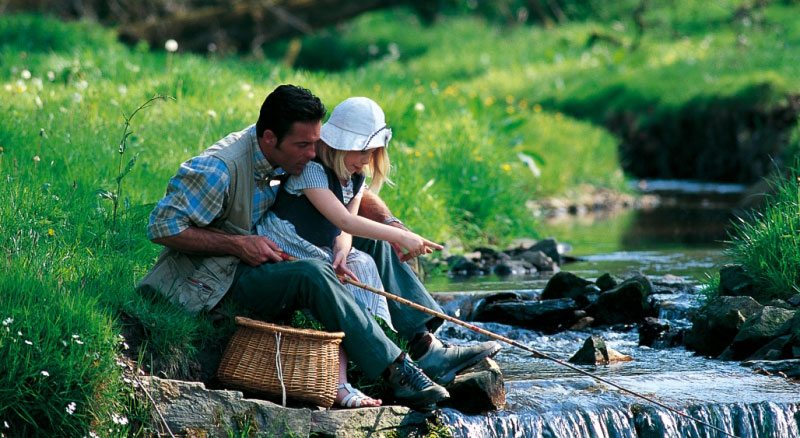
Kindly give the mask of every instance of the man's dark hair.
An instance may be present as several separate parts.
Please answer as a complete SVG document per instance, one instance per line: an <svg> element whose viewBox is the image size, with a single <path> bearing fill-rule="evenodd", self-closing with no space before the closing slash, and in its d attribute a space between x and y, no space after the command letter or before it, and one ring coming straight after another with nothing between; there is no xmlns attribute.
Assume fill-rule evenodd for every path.
<svg viewBox="0 0 800 438"><path fill-rule="evenodd" d="M285 84L279 86L268 95L262 104L256 126L257 135L260 139L266 130L270 130L276 135L278 144L289 131L295 122L308 122L321 121L326 113L326 109L318 97L314 96L310 90L290 84Z"/></svg>

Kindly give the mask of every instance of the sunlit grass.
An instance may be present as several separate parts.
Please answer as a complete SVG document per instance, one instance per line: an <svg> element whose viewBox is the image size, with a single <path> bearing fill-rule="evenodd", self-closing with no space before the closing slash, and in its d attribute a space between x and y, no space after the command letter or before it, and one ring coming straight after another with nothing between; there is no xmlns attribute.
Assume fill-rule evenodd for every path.
<svg viewBox="0 0 800 438"><path fill-rule="evenodd" d="M145 238L145 226L151 206L163 195L166 182L181 162L197 154L224 135L254 122L262 99L279 83L295 83L312 89L330 108L353 94L371 97L383 107L395 137L389 148L396 186L385 187L381 194L397 216L419 233L438 241L504 245L516 237L534 237L540 230L524 202L535 197L566 194L585 183L623 190L624 181L617 154L618 140L601 125L607 112L623 108L652 117L675 111L698 96L732 96L767 89L768 95L753 95L751 100L778 100L797 90L799 26L791 19L797 8L778 3L765 11L766 24L746 26L726 21L739 2L673 4L657 2L647 15L653 24L636 52L625 47L635 38L632 23L623 14L609 22L576 22L550 30L522 26L503 29L473 17L450 17L430 28L403 9L366 15L329 37L346 51L377 46L370 63L331 73L291 69L274 60L220 58L152 51L142 43L130 49L117 42L114 33L86 23L65 24L44 17L0 15L0 270L0 322L0 352L6 359L0 366L0 396L0 427L7 420L18 434L83 436L101 428L132 436L141 432L131 426L141 407L130 401L130 387L114 363L121 353L120 332L137 331L147 341L140 354L145 369L176 377L188 376L192 355L206 343L222 343L230 328L186 313L157 297L139 294L132 289L160 251ZM764 271L766 283L777 292L782 281L797 285L796 253L789 244L796 227L777 211L763 214L769 224L747 230L741 254L756 254L754 266L781 259ZM123 162L118 153L127 115L156 94L177 100L149 107L132 121ZM137 153L116 206L97 193L119 191L120 166ZM595 30L617 35L623 46L586 42ZM777 203L788 211L796 197ZM117 414L132 420L123 426Z"/></svg>
<svg viewBox="0 0 800 438"><path fill-rule="evenodd" d="M771 181L775 192L768 197L763 210L755 214L752 218L743 220L736 224L731 234L731 246L729 253L734 262L744 265L755 277L758 294L756 298L765 302L772 298L785 299L800 293L800 170L796 166L784 177L778 177Z"/></svg>

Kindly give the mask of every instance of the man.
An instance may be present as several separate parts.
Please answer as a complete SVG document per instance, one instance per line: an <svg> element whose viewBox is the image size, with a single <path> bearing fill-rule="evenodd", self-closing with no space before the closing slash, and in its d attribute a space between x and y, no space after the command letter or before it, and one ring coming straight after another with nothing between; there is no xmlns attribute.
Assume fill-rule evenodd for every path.
<svg viewBox="0 0 800 438"><path fill-rule="evenodd" d="M147 234L153 242L165 246L157 263L138 285L153 288L190 311L211 310L224 296L248 307L264 320L270 320L289 310L307 308L328 330L345 332L343 346L348 357L370 377L384 376L398 401L418 409L429 409L450 395L442 386L451 382L457 372L497 352L501 347L494 341L468 347L444 346L432 333L443 321L391 301L390 311L394 325L410 343L411 359L388 339L382 330L339 281L330 265L317 260L282 262L281 249L266 237L254 234L255 224L274 202L276 185L273 181L282 173L298 175L315 155L315 146L320 136L320 126L326 111L319 99L305 89L291 85L280 85L265 99L256 124L222 139L199 156L183 163L168 185L167 192L151 214ZM354 246L370 254L375 260L386 289L430 308L441 310L411 271L386 242L354 239ZM368 218L404 228L378 196L364 195L361 211ZM403 257L426 253L439 245L426 241Z"/></svg>

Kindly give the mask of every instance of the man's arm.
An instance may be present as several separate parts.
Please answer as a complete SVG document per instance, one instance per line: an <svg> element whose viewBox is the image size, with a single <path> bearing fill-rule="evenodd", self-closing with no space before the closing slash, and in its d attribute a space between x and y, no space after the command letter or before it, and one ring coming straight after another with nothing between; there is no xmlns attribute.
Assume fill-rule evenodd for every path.
<svg viewBox="0 0 800 438"><path fill-rule="evenodd" d="M244 262L252 266L256 266L270 261L277 262L282 260L280 255L281 249L273 242L265 236L251 235L233 235L194 226L190 226L178 234L170 236L161 237L152 239L153 243L160 244L181 252L200 255L232 255L238 257Z"/></svg>
<svg viewBox="0 0 800 438"><path fill-rule="evenodd" d="M394 217L385 202L377 195L370 191L364 190L363 195L358 213L359 215L380 223L386 223L387 220ZM400 221L394 221L387 224L406 230L408 230Z"/></svg>
<svg viewBox="0 0 800 438"><path fill-rule="evenodd" d="M372 220L381 223L401 229L406 231L410 231L403 223L393 216L385 202L377 195L370 191L364 190L363 195L358 213L361 216ZM404 262L412 258L411 253L404 253L401 247L395 243L389 242L401 262ZM442 249L441 245L438 245L426 247L425 253L432 253L434 249Z"/></svg>
<svg viewBox="0 0 800 438"><path fill-rule="evenodd" d="M181 252L200 255L232 255L253 266L269 261L280 261L279 248L265 236L225 234L207 226L222 214L229 183L229 174L224 162L214 157L200 156L183 163L175 176L170 179L165 196L156 206L151 214L148 226L148 236L151 241Z"/></svg>

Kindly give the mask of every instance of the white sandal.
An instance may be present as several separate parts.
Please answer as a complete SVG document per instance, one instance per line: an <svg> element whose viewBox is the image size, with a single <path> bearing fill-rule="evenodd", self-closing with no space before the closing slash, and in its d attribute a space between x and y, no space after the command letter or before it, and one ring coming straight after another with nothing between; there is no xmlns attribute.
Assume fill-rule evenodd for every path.
<svg viewBox="0 0 800 438"><path fill-rule="evenodd" d="M345 389L347 391L347 395L338 403L340 407L349 408L360 408L365 401L370 400L381 401L378 399L374 399L368 396L359 390L353 387L348 383L344 383L337 386L337 391L341 389Z"/></svg>

